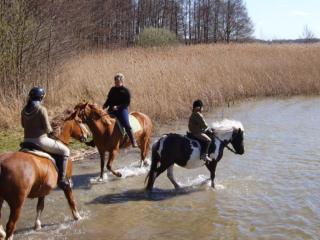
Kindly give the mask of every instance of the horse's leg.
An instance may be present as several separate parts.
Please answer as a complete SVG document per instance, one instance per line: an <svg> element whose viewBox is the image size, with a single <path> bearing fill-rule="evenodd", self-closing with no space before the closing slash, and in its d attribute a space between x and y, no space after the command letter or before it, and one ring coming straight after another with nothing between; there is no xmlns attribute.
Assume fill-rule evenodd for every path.
<svg viewBox="0 0 320 240"><path fill-rule="evenodd" d="M179 184L175 181L173 174L173 171L174 165L171 165L167 170L167 176L173 185L174 185L175 189L179 189L180 188Z"/></svg>
<svg viewBox="0 0 320 240"><path fill-rule="evenodd" d="M145 163L145 159L147 155L149 148L150 143L150 139L146 136L144 137L143 137L141 141L140 148L141 163L140 167L146 166L148 165L146 161Z"/></svg>
<svg viewBox="0 0 320 240"><path fill-rule="evenodd" d="M74 199L72 190L70 186L67 187L63 190L66 197L68 201L69 206L72 212L72 214L74 218L74 220L80 220L81 218L81 217L77 209L75 200Z"/></svg>
<svg viewBox="0 0 320 240"><path fill-rule="evenodd" d="M18 198L14 199L15 201L14 203L10 202L8 202L10 208L10 212L9 219L6 226L6 239L8 240L12 240L13 238L13 233L15 229L17 221L19 218L22 208L25 198L24 194L23 196L19 196Z"/></svg>
<svg viewBox="0 0 320 240"><path fill-rule="evenodd" d="M155 181L158 176L170 167L171 164L172 166L172 163L168 164L162 164L157 168L153 169L154 166L151 166L151 169L149 173L149 178L147 186L147 191L151 191L153 187ZM157 163L152 163L155 164ZM156 165L155 166L156 168Z"/></svg>
<svg viewBox="0 0 320 240"><path fill-rule="evenodd" d="M100 156L100 168L101 166L100 174L100 178L103 179L104 172L105 162L105 152L99 152Z"/></svg>
<svg viewBox="0 0 320 240"><path fill-rule="evenodd" d="M1 211L4 200L1 198L0 199L0 240L1 240L5 239L6 235L6 234L3 228L1 221Z"/></svg>
<svg viewBox="0 0 320 240"><path fill-rule="evenodd" d="M215 177L215 173L217 164L217 161L211 161L210 163L206 164L206 166L210 172L211 183L211 187L214 188L215 186L214 181Z"/></svg>
<svg viewBox="0 0 320 240"><path fill-rule="evenodd" d="M117 152L115 149L113 152L112 150L109 154L109 158L107 164L107 169L113 173L111 174L113 174L118 177L120 177L123 175L119 172L117 172L112 169L112 164L114 159Z"/></svg>
<svg viewBox="0 0 320 240"><path fill-rule="evenodd" d="M34 230L40 230L41 228L41 222L40 220L41 214L44 208L44 201L45 197L40 197L38 198L37 209L37 214L35 223L34 228Z"/></svg>

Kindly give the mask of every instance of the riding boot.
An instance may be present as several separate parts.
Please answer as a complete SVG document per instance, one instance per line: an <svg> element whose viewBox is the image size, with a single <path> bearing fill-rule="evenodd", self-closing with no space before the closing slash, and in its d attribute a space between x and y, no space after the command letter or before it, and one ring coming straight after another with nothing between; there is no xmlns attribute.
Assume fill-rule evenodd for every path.
<svg viewBox="0 0 320 240"><path fill-rule="evenodd" d="M62 189L64 190L65 189L70 186L69 182L67 178L67 170L68 158L67 156L63 156L62 158L62 162L60 171L59 178L58 186Z"/></svg>
<svg viewBox="0 0 320 240"><path fill-rule="evenodd" d="M202 151L202 153L200 157L200 159L204 160L206 162L210 162L213 160L209 157L208 153L210 145L210 142L206 143L208 142L204 143L207 144L203 147L204 151Z"/></svg>
<svg viewBox="0 0 320 240"><path fill-rule="evenodd" d="M127 133L133 148L134 148L138 147L137 143L134 137L134 135L132 130L131 128L128 132L127 130Z"/></svg>

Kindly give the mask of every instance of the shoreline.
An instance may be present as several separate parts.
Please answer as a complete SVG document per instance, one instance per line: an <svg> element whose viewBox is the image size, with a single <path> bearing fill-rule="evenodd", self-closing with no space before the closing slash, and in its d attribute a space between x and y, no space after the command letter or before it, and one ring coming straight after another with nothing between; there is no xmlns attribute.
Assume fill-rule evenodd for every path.
<svg viewBox="0 0 320 240"><path fill-rule="evenodd" d="M4 130L0 128L0 154L6 152L15 151L19 151L19 145L23 137L22 127L17 129L11 128ZM209 106L204 109L207 110L203 113L208 116L216 111L214 109L228 108L241 104L245 104L253 102L257 102L266 100L270 100L274 101L278 99L280 100L301 99L309 99L320 98L320 95L303 95L289 96L267 97L260 97L248 98L240 100L235 101L230 104L226 103L224 105L216 106ZM78 158L82 158L85 153L90 155L96 153L96 148L91 148L80 142L73 139L70 148L72 153L71 157L76 159ZM170 120L163 122L154 121L154 131L152 137L156 137L164 133L159 133L160 127L165 128L175 125L176 122L185 120L187 128L187 122L188 116L180 118L174 120Z"/></svg>

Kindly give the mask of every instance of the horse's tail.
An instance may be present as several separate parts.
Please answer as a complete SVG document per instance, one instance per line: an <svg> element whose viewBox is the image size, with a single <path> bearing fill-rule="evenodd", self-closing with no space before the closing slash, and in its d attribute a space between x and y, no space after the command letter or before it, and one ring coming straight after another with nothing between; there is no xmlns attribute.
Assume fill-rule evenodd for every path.
<svg viewBox="0 0 320 240"><path fill-rule="evenodd" d="M153 186L154 180L155 180L154 173L156 172L158 161L160 160L160 156L158 152L158 151L160 144L161 139L152 145L152 149L151 164L149 172L146 177L145 182L145 183L148 181L146 188L147 191L151 191Z"/></svg>

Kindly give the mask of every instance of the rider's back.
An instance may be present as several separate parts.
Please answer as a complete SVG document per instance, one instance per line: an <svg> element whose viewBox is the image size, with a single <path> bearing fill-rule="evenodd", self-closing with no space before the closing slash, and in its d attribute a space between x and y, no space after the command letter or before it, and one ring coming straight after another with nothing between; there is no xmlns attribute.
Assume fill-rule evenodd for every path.
<svg viewBox="0 0 320 240"><path fill-rule="evenodd" d="M52 131L47 115L47 111L45 107L41 105L37 105L30 109L29 110L27 106L23 108L21 115L21 123L24 129L24 137L25 139L30 138L38 138L45 135L50 132L52 132Z"/></svg>

